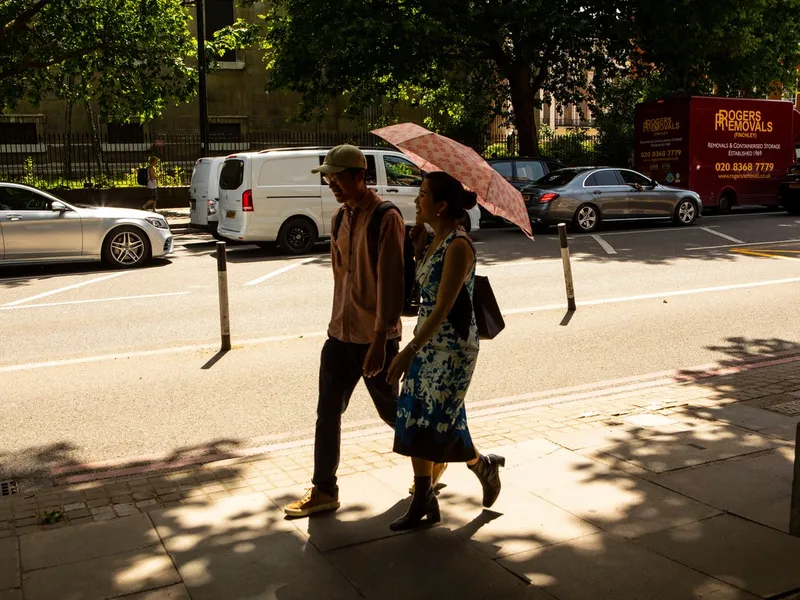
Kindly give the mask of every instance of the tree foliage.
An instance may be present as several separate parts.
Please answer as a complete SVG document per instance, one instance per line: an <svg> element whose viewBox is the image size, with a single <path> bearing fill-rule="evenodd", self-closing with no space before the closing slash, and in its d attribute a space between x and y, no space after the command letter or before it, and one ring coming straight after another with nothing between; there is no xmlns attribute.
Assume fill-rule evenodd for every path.
<svg viewBox="0 0 800 600"><path fill-rule="evenodd" d="M623 57L618 14L610 4L601 0L567 0L557 3L541 0L387 0L380 2L365 0L343 0L334 4L323 0L275 0L265 16L266 26L264 44L268 60L268 87L299 92L302 98L300 117L309 118L322 113L332 97L348 94L351 115L356 115L379 98L409 99L434 109L434 115L447 115L464 124L476 110L486 118L503 113L517 126L522 153L537 153L534 109L542 105L541 93L564 103L580 99L588 85L587 71L611 72Z"/></svg>
<svg viewBox="0 0 800 600"><path fill-rule="evenodd" d="M197 87L196 42L188 27L189 11L180 0L0 0L0 108L10 108L23 99L36 104L47 94L54 93L71 102L95 101L106 118L124 121L134 117L147 119L158 116L169 103L181 103L192 99ZM207 52L210 63L226 50L251 40L254 26L238 22L220 33L208 44Z"/></svg>

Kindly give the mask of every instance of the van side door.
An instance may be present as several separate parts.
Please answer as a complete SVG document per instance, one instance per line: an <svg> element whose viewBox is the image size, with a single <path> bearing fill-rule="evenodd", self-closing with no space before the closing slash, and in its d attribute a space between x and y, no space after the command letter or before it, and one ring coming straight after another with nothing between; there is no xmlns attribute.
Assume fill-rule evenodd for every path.
<svg viewBox="0 0 800 600"><path fill-rule="evenodd" d="M421 169L407 158L396 154L388 153L382 155L381 166L386 179L386 183L384 199L391 201L399 208L407 225L413 225L416 221L416 201L423 178Z"/></svg>

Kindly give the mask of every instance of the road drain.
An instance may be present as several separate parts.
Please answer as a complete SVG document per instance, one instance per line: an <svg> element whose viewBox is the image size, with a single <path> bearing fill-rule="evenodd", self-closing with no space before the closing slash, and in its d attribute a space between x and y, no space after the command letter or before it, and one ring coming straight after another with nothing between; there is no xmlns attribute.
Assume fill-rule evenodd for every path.
<svg viewBox="0 0 800 600"><path fill-rule="evenodd" d="M8 480L6 481L0 481L0 497L10 496L18 494L18 486L15 480Z"/></svg>

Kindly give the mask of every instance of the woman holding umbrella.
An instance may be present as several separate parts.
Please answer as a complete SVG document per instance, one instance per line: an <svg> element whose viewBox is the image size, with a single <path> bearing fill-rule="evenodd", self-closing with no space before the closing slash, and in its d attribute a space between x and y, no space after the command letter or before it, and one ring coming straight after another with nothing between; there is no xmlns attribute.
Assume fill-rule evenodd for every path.
<svg viewBox="0 0 800 600"><path fill-rule="evenodd" d="M438 502L431 485L433 463L465 462L481 482L483 489L483 506L490 507L500 494L499 467L505 465L505 458L493 455L483 456L474 447L467 425L464 401L477 361L479 341L472 301L477 257L471 240L457 224L467 210L476 205L476 193L466 190L459 181L445 172L439 171L426 174L417 199L417 225L411 232L416 252L416 277L420 292L420 310L414 338L394 360L389 369L388 378L391 383L405 377L399 402L394 445L395 452L411 457L415 478L414 493L409 511L390 526L395 532L433 524L441 520ZM426 223L434 230L433 240L427 245Z"/></svg>

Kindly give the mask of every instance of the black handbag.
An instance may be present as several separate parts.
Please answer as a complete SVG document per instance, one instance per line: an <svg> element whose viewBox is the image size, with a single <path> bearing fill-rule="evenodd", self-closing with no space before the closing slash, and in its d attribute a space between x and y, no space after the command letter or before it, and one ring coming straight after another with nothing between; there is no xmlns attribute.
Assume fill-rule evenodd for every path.
<svg viewBox="0 0 800 600"><path fill-rule="evenodd" d="M474 311L479 339L494 339L505 327L505 323L487 276L475 276L475 281L472 302L465 284L461 289L457 298L447 317L461 339L467 340L473 311Z"/></svg>
<svg viewBox="0 0 800 600"><path fill-rule="evenodd" d="M480 339L494 339L505 327L505 322L489 281L488 277L476 275L473 294L473 303L477 328Z"/></svg>

